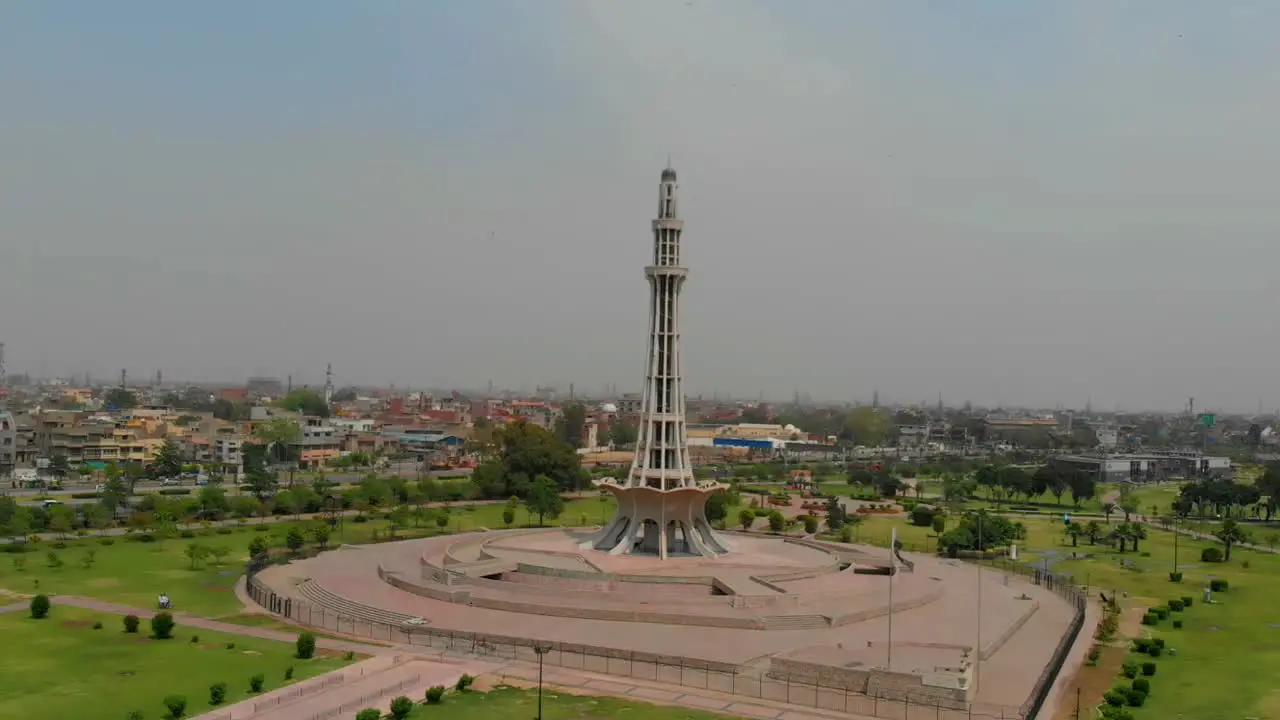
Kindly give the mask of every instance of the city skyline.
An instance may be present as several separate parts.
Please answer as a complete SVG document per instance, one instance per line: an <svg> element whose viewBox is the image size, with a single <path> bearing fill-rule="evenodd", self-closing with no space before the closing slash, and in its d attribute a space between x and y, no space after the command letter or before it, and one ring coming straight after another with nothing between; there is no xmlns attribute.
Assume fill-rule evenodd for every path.
<svg viewBox="0 0 1280 720"><path fill-rule="evenodd" d="M546 5L535 11L484 1L461 5L297 3L190 8L142 1L64 12L59 2L16 4L0 32L1 92L9 100L0 148L9 169L0 185L0 330L9 373L145 377L159 368L175 380L238 382L251 375L293 376L319 388L329 361L340 385L439 387L634 387L643 311L630 301L642 285L629 271L646 253L649 179L669 154L691 186L688 255L700 273L686 300L688 394L789 399L795 390L832 401L947 398L986 406L1179 408L1188 396L1240 413L1280 403L1268 361L1280 350L1266 294L1280 220L1266 188L1280 151L1270 129L1280 117L1270 36L1280 8L1170 2L1109 6L991 2L967 9L918 4L674 2Z"/></svg>

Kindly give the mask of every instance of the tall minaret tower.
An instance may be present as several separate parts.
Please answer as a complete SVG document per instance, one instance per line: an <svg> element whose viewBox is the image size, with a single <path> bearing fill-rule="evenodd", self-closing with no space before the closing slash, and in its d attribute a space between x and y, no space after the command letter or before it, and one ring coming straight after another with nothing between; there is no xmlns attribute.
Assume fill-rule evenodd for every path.
<svg viewBox="0 0 1280 720"><path fill-rule="evenodd" d="M332 399L334 392L332 368L331 362L326 366L326 383L324 389L324 401L325 405L331 407L332 403Z"/></svg>
<svg viewBox="0 0 1280 720"><path fill-rule="evenodd" d="M613 521L583 545L615 554L638 552L654 553L665 559L670 554L714 556L727 552L730 544L715 534L705 516L705 504L709 495L726 487L713 481L698 482L693 475L687 442L685 399L682 389L680 347L680 293L688 271L681 263L680 244L684 223L679 217L676 172L668 166L661 174L657 218L651 222L654 240L651 264L644 270L650 287L649 302L648 346L638 442L630 471L626 480L604 479L598 485L618 497L618 511Z"/></svg>

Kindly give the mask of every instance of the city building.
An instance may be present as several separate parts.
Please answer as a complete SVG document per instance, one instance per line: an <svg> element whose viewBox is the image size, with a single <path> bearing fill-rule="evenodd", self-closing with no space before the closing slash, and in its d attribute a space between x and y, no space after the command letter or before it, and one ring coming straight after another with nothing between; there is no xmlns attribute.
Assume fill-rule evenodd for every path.
<svg viewBox="0 0 1280 720"><path fill-rule="evenodd" d="M1207 456L1195 451L1155 453L1099 455L1064 455L1051 458L1050 464L1070 472L1086 472L1094 476L1098 482L1129 482L1140 483L1159 482L1179 478L1230 477L1234 474L1230 457Z"/></svg>
<svg viewBox="0 0 1280 720"><path fill-rule="evenodd" d="M683 221L678 217L677 174L669 167L661 173L658 216L651 224L654 239L652 262L644 271L649 284L650 312L646 368L640 412L639 438L629 473L625 479L604 478L596 486L614 494L618 503L614 520L582 544L583 549L593 548L614 554L651 553L665 560L670 555L718 556L730 551L730 544L711 528L704 510L710 494L726 489L714 481L700 481L694 476L687 439L685 399L682 386L680 351L680 295L687 273L680 256Z"/></svg>
<svg viewBox="0 0 1280 720"><path fill-rule="evenodd" d="M8 475L18 466L18 440L17 419L9 412L0 412L0 475Z"/></svg>

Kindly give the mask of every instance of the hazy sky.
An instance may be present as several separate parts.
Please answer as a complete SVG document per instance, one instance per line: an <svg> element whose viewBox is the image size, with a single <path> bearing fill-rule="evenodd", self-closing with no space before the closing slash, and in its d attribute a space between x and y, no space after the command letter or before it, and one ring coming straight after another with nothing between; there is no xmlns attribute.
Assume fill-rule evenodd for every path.
<svg viewBox="0 0 1280 720"><path fill-rule="evenodd" d="M0 7L0 331L12 371L143 376L237 381L260 373L319 383L330 361L340 383L532 388L536 383L634 389L643 367L647 260L659 173L669 153L680 176L686 265L684 366L688 392L823 398L963 401L1134 408L1197 405L1246 410L1280 403L1275 283L1280 261L1280 42L1280 2L1252 2L723 0L220 2L7 0Z"/></svg>

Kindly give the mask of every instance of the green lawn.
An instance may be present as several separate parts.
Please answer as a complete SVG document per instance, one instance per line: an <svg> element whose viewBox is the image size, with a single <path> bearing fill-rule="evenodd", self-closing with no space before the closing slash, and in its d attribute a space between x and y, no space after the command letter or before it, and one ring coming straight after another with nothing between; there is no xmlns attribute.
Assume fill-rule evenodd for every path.
<svg viewBox="0 0 1280 720"><path fill-rule="evenodd" d="M574 695L543 689L543 716L548 720L600 720L605 718L635 720L724 720L730 716L684 708L653 705L615 698ZM419 720L471 720L478 717L487 720L526 720L537 717L537 690L499 687L489 692L448 693L441 704L433 706L419 705L409 717Z"/></svg>
<svg viewBox="0 0 1280 720"><path fill-rule="evenodd" d="M141 710L146 718L160 718L164 713L163 698L172 694L187 696L189 716L209 710L209 686L217 682L227 682L227 704L247 698L250 676L264 674L266 692L286 685L285 669L294 666L294 681L331 671L348 663L336 654L304 661L293 658L294 645L250 639L177 626L173 640L148 639L146 619L137 635L124 634L120 617L55 605L56 601L49 618L34 621L25 613L0 614L0 633L6 649L0 655L0 718L97 718L123 720L131 710ZM103 629L91 629L95 620L103 623ZM189 642L198 633L199 642Z"/></svg>
<svg viewBox="0 0 1280 720"><path fill-rule="evenodd" d="M220 528L193 528L193 538L174 537L157 542L142 542L129 537L69 539L60 550L51 542L32 543L26 553L0 553L0 588L14 592L82 595L143 608L153 608L158 594L165 592L172 598L178 611L214 618L238 612L240 606L232 590L247 558L249 543L261 534L274 547L283 547L291 522L261 524L251 520L246 525ZM503 529L501 505L455 506L449 512L448 532L466 532L481 527ZM547 524L581 524L585 516L587 524L600 523L599 517L611 518L615 505L611 497L602 502L594 498L567 502L559 520L547 519ZM361 523L347 516L330 538L330 545L368 543L376 534L385 538L390 530L388 521L379 519ZM228 548L221 567L208 559L194 568L184 552L191 543ZM397 531L403 537L434 535L441 532L433 518ZM516 511L516 525L538 521L522 508ZM49 553L54 553L62 565L51 567ZM90 550L94 555L92 565L85 565Z"/></svg>
<svg viewBox="0 0 1280 720"><path fill-rule="evenodd" d="M1170 620L1143 631L1164 637L1168 646L1176 649L1177 657L1161 656L1148 703L1133 714L1140 719L1237 720L1241 718L1280 718L1280 619L1275 610L1276 597L1280 597L1280 556L1234 548L1230 563L1209 564L1200 562L1200 551L1211 544L1182 537L1178 538L1178 562L1184 576L1181 584L1170 583L1168 574L1173 568L1173 534L1152 529L1148 539L1140 544L1140 554L1130 550L1122 555L1111 548L1082 546L1080 550L1093 554L1089 559L1061 561L1051 569L1072 574L1082 583L1086 578L1092 588L1130 593L1123 606L1143 608L1185 595L1194 596L1194 603L1186 612L1172 614L1183 620L1184 628L1175 631ZM1211 576L1229 580L1230 591L1216 595L1217 604L1203 605L1201 595ZM1120 560L1128 561L1131 567L1121 566Z"/></svg>

